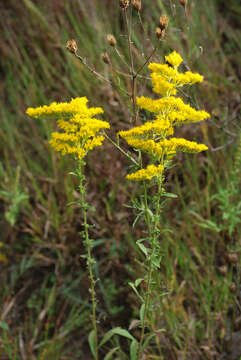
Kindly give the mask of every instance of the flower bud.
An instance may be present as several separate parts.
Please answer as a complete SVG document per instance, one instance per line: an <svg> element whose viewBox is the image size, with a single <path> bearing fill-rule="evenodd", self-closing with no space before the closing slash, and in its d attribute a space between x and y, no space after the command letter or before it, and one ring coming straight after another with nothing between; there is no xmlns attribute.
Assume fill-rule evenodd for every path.
<svg viewBox="0 0 241 360"><path fill-rule="evenodd" d="M101 57L104 63L110 65L111 63L110 58L107 52L105 52L101 54Z"/></svg>
<svg viewBox="0 0 241 360"><path fill-rule="evenodd" d="M132 0L132 4L134 8L138 11L142 10L141 9L141 0Z"/></svg>
<svg viewBox="0 0 241 360"><path fill-rule="evenodd" d="M68 41L67 40L66 46L67 50L72 53L76 54L76 53L78 49L76 41L73 39Z"/></svg>
<svg viewBox="0 0 241 360"><path fill-rule="evenodd" d="M165 29L161 30L160 27L157 27L156 30L156 35L158 39L161 39L165 37L166 31Z"/></svg>
<svg viewBox="0 0 241 360"><path fill-rule="evenodd" d="M124 9L126 9L129 5L129 0L119 0L120 7Z"/></svg>
<svg viewBox="0 0 241 360"><path fill-rule="evenodd" d="M231 292L234 293L235 293L237 289L235 283L232 282L230 285L230 287L229 287Z"/></svg>
<svg viewBox="0 0 241 360"><path fill-rule="evenodd" d="M234 264L238 263L239 259L239 258L238 254L234 253L229 253L227 256L229 262L233 264Z"/></svg>
<svg viewBox="0 0 241 360"><path fill-rule="evenodd" d="M184 7L186 7L187 3L187 0L179 0L180 4Z"/></svg>
<svg viewBox="0 0 241 360"><path fill-rule="evenodd" d="M111 34L108 34L107 36L107 40L110 46L115 47L116 45L116 41L115 37Z"/></svg>
<svg viewBox="0 0 241 360"><path fill-rule="evenodd" d="M166 30L168 25L168 23L169 21L167 16L166 15L162 15L160 18L160 24L159 26L161 30Z"/></svg>

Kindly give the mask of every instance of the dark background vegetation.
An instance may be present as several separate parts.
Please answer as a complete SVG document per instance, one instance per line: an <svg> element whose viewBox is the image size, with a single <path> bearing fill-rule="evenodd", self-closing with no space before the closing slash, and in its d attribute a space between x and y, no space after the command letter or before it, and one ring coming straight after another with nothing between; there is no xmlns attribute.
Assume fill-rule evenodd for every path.
<svg viewBox="0 0 241 360"><path fill-rule="evenodd" d="M112 132L129 127L130 109L125 106L127 99L107 84L99 81L65 49L66 40L76 38L81 56L107 77L113 74L101 60L101 53L107 49L114 65L121 65L116 55L106 42L106 34L111 33L116 36L118 49L128 58L127 42L124 24L117 0L63 1L9 0L0 2L0 112L1 116L0 139L0 212L0 258L1 262L0 285L1 308L0 319L0 359L90 359L87 338L90 328L90 301L88 293L89 282L85 262L80 256L84 251L80 236L81 226L81 210L67 204L78 197L73 177L69 173L75 165L70 158L62 158L48 147L49 134L55 127L55 123L30 119L24 114L27 106L37 106L55 101L67 101L76 96L88 96L91 106L102 106L105 112L104 118L112 124ZM161 43L153 60L162 62L164 55L173 50L180 52L189 67L205 76L205 83L192 88L184 100L210 112L212 117L209 122L183 127L178 135L206 143L210 149L206 154L178 156L175 167L166 178L166 188L179 196L167 204L161 221L172 230L162 239L163 259L162 266L163 288L167 293L163 298L160 326L166 329L160 340L164 359L239 359L241 335L240 290L240 163L241 142L240 137L240 49L241 39L240 26L241 8L239 1L205 0L190 0L185 13L178 0L143 0L142 18L145 32L140 27L137 14L133 12L133 46L137 66L143 63L142 53L149 54L155 41L155 31L160 14L167 14L170 20L167 36ZM129 204L137 187L124 180L128 163L108 142L101 150L93 151L87 158L88 200L95 208L88 219L93 226L90 236L95 240L94 255L97 260L94 273L101 279L97 282L99 327L101 335L114 326L129 327L130 321L138 316L138 301L127 283L141 276L137 258L142 259L134 241L141 236L142 224L132 229L133 211L123 205ZM139 86L137 93L151 96L150 82L146 81ZM130 82L122 77L121 85L129 90ZM104 351L116 345L108 343ZM123 341L122 346L127 349L127 344Z"/></svg>

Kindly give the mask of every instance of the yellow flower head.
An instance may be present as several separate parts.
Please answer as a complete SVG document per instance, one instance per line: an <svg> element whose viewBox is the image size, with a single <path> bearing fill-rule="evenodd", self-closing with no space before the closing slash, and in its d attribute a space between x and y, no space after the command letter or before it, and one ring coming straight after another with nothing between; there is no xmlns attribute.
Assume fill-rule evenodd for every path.
<svg viewBox="0 0 241 360"><path fill-rule="evenodd" d="M26 112L29 116L36 118L46 117L49 118L57 118L57 124L61 131L62 132L53 132L51 135L50 145L57 151L61 152L63 154L71 154L80 159L84 158L88 152L98 146L102 145L104 138L100 133L102 129L106 129L110 127L109 123L98 119L93 118L94 115L103 113L103 109L99 107L97 108L88 108L87 103L88 101L86 97L72 99L69 103L53 103L48 106L44 106L35 108L28 108Z"/></svg>
<svg viewBox="0 0 241 360"><path fill-rule="evenodd" d="M164 169L163 165L159 164L158 166L152 165L147 166L147 168L136 171L135 173L129 174L125 177L129 180L137 181L146 180L150 180L154 177L158 177L157 176L161 177Z"/></svg>
<svg viewBox="0 0 241 360"><path fill-rule="evenodd" d="M181 64L183 60L181 56L175 51L172 52L172 53L167 56L165 56L165 60L175 68L179 68L177 67Z"/></svg>

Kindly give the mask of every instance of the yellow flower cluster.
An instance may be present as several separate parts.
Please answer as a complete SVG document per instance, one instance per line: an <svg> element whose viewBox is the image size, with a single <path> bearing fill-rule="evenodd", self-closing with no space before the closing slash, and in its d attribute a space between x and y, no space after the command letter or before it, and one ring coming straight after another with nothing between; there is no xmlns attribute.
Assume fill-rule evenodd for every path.
<svg viewBox="0 0 241 360"><path fill-rule="evenodd" d="M91 150L98 146L102 145L104 138L105 137L99 134L102 129L106 129L110 127L109 123L93 118L94 115L103 113L103 109L99 107L95 108L88 108L87 103L88 101L86 97L72 99L69 103L53 103L48 106L44 106L35 108L28 108L26 112L29 116L36 118L46 117L57 118L57 125L63 131L59 132L53 132L51 135L50 145L57 151L61 152L63 154L71 154L79 159L83 159L87 154Z"/></svg>
<svg viewBox="0 0 241 360"><path fill-rule="evenodd" d="M199 74L188 71L184 73L179 73L178 68L183 60L179 54L174 51L174 52L165 57L167 64L160 64L152 63L147 67L152 71L151 75L153 86L153 91L163 96L175 95L177 91L176 89L183 86L188 84L190 85L199 82L203 82L203 77Z"/></svg>
<svg viewBox="0 0 241 360"><path fill-rule="evenodd" d="M145 169L141 169L134 173L128 175L125 177L129 180L139 181L142 180L149 180L156 176L162 176L162 171L163 173L164 167L161 165L156 166L154 165L150 165Z"/></svg>
<svg viewBox="0 0 241 360"><path fill-rule="evenodd" d="M201 121L211 116L208 113L202 110L196 110L189 105L184 103L181 98L177 98L173 96L166 97L156 100L142 96L142 97L137 98L137 104L142 108L149 111L157 114L165 119L165 121L169 121L172 126L181 124L186 123L191 123Z"/></svg>
<svg viewBox="0 0 241 360"><path fill-rule="evenodd" d="M179 138L167 138L173 135L175 126L182 124L198 122L210 117L208 113L202 110L196 110L189 105L184 103L182 99L174 96L178 88L187 84L192 84L203 81L203 76L189 71L181 74L177 69L184 59L175 51L165 57L167 64L163 64L151 63L148 68L152 71L151 75L153 91L161 95L162 98L155 100L143 96L137 98L137 104L142 108L155 114L154 120L147 122L143 125L131 129L127 131L120 131L119 135L125 139L130 146L145 152L151 156L153 164L149 165L146 169L142 169L132 174L127 175L127 179L134 180L145 180L150 179L156 176L161 178L163 169L163 165L170 155L174 155L178 151L193 153L197 153L208 149L206 145Z"/></svg>
<svg viewBox="0 0 241 360"><path fill-rule="evenodd" d="M87 105L88 99L85 97L80 97L73 99L69 102L64 102L58 103L54 102L47 106L46 105L35 108L27 108L26 114L30 116L35 118L48 117L63 117L65 118L79 113L83 117L91 117L97 114L100 114L104 112L101 107L93 108L87 108L86 103Z"/></svg>

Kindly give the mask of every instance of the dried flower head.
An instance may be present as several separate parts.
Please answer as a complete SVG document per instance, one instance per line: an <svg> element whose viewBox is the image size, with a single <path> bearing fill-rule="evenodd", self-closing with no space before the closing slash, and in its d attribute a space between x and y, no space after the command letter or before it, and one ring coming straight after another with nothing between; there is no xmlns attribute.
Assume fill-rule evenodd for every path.
<svg viewBox="0 0 241 360"><path fill-rule="evenodd" d="M73 39L68 41L67 40L66 46L67 50L72 53L76 54L76 53L78 49L76 41Z"/></svg>
<svg viewBox="0 0 241 360"><path fill-rule="evenodd" d="M111 61L109 56L107 52L105 52L101 54L101 58L105 64L106 64L110 65L111 63Z"/></svg>
<svg viewBox="0 0 241 360"><path fill-rule="evenodd" d="M126 9L129 5L129 0L119 0L120 6L121 8Z"/></svg>
<svg viewBox="0 0 241 360"><path fill-rule="evenodd" d="M115 47L116 45L116 41L115 37L111 34L108 34L107 36L107 40L110 46Z"/></svg>
<svg viewBox="0 0 241 360"><path fill-rule="evenodd" d="M166 30L168 25L168 23L169 21L167 16L166 15L162 15L160 18L160 22L159 26L161 30Z"/></svg>
<svg viewBox="0 0 241 360"><path fill-rule="evenodd" d="M164 38L165 34L166 34L166 30L165 29L161 30L160 27L157 27L156 30L156 35L158 39L160 39Z"/></svg>
<svg viewBox="0 0 241 360"><path fill-rule="evenodd" d="M141 4L141 0L132 0L132 4L134 8L138 11L140 11L142 6Z"/></svg>
<svg viewBox="0 0 241 360"><path fill-rule="evenodd" d="M186 7L187 3L187 0L179 0L180 4L184 7Z"/></svg>

